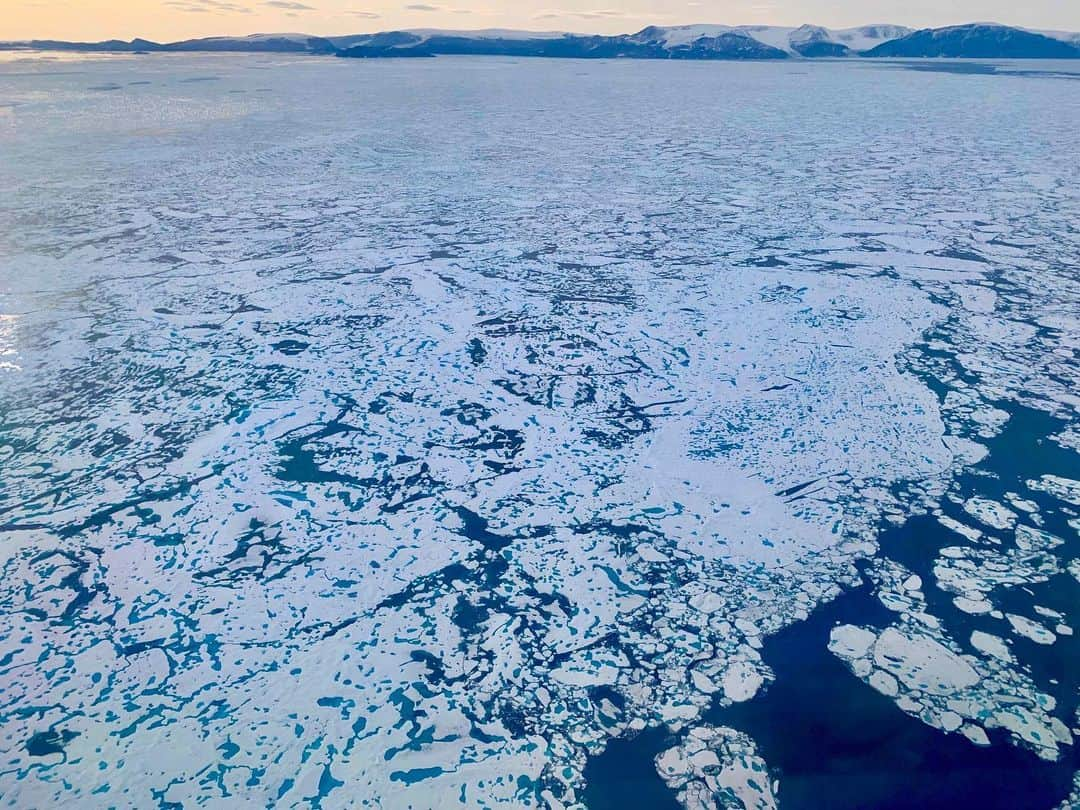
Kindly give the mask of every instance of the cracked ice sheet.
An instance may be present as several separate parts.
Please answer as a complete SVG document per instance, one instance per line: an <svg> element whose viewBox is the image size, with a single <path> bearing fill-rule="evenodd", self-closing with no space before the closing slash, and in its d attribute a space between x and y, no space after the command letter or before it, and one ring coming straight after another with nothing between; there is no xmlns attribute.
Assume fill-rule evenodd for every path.
<svg viewBox="0 0 1080 810"><path fill-rule="evenodd" d="M788 274L768 279L807 290L786 307L762 299L758 280L733 281L686 316L695 327L674 352L659 323L679 285L653 285L653 304L605 335L605 344L565 350L563 344L601 333L603 312L592 329L541 301L493 343L485 315L461 316L461 291L425 278L419 294L409 272L389 276L381 358L409 353L407 365L309 352L287 362L321 384L343 369L369 397L362 407L349 396L299 388L282 404L266 403L192 438L184 452L131 495L116 480L47 514L57 534L92 537L98 552L77 554L57 542L55 558L42 559L43 536L30 531L7 571L14 581L30 583L55 561L86 575L56 585L64 615L84 592L100 594L79 615L98 619L56 645L19 649L19 662L76 653L81 696L47 719L77 734L65 751L73 758L91 744L98 762L132 762L131 738L185 752L189 766L139 764L170 801L196 801L209 790L271 798L313 796L320 780L357 785L365 795L393 796L395 783L424 783L425 795L522 801L551 760L552 729L570 726L568 745L578 751L633 718L618 716L612 724L582 696L582 686L634 687L625 655L609 648L654 589L603 534L623 526L655 540L668 560L687 555L728 565L789 563L840 542L846 517L856 527L873 516L843 502L844 491L883 471L866 442L894 441L900 413L922 399L912 433L935 430L932 402L893 371L889 357L918 331L886 312L817 330L832 344L867 344L854 328L896 334L874 362L840 349L814 350L773 339L796 328L804 311L828 310L839 290ZM734 699L748 699L761 682L752 645L719 653L703 632L657 664L659 718L637 707L651 722L692 719L706 705L680 683L695 660L719 659L704 676ZM571 395L549 381L587 364L589 375L641 366L656 370L635 377L574 421ZM841 445L811 426L799 436L805 451L782 470L769 468L799 407L812 407L842 425L867 406L876 421L845 428ZM744 424L749 407L757 411L753 445L714 461L713 437L696 438L683 425ZM539 685L550 692L551 717L513 726L514 694L526 695ZM502 281L469 290L486 313L529 299L518 286ZM762 399L764 384L811 365L831 370L812 386ZM948 463L896 444L894 476L921 464L929 475ZM47 679L23 679L11 697L28 704L45 701L53 688ZM544 378L546 406L506 393L502 374L523 385ZM670 426L644 435L654 412L631 404L669 399ZM291 302L264 293L246 298L261 309L288 314ZM550 359L533 357L514 332L539 332ZM720 327L742 336L729 354L710 351ZM468 349L475 338L491 346L483 365L472 363ZM92 668L110 672L103 694L89 679ZM278 763L279 778L258 775L264 757ZM462 516L487 516L481 529L465 532ZM845 300L856 301L861 282L843 284ZM736 643L742 633L729 626L719 637ZM144 681L162 685L151 698L142 694ZM791 482L815 481L800 498ZM211 787L194 776L220 770ZM870 312L875 300L869 288L860 306ZM132 430L128 408L116 429ZM496 476L484 462L513 467ZM120 644L104 638L118 622ZM120 612L141 605L137 622ZM671 640L648 615L657 639ZM452 617L474 613L477 627ZM233 376L230 393L247 397ZM319 766L303 767L317 749ZM209 733L218 745L198 744Z"/></svg>
<svg viewBox="0 0 1080 810"><path fill-rule="evenodd" d="M471 84L417 67L382 65L378 78L333 60L168 58L138 65L158 82L151 89L91 96L68 74L28 101L4 166L2 369L4 482L4 794L29 805L67 800L286 803L523 805L574 801L585 757L612 736L653 723L691 729L710 700L747 700L771 677L757 653L764 639L853 581L852 560L873 550L867 538L898 479L934 479L979 450L970 439L942 442L945 427L974 418L977 438L999 425L998 414L970 391L942 404L893 360L948 312L926 292L988 310L983 261L934 254L968 233L975 215L934 215L946 202L907 186L875 211L895 174L873 166L846 116L814 132L845 149L845 170L809 181L798 142L757 126L718 141L684 133L716 131L706 102L652 110L613 101L603 126L667 135L610 142L580 104L559 133L540 129L527 97L563 106L563 66L539 62L516 69L522 88L492 83L485 63L462 62ZM966 326L1006 357L1033 342L1031 331L982 318ZM707 92L762 90L760 75L735 66ZM648 73L606 74L635 99L668 79ZM1037 367L978 354L978 340L962 359L989 374ZM176 91L178 70L219 78ZM1061 399L1051 374L1030 389ZM883 221L869 228L853 220L870 210Z"/></svg>

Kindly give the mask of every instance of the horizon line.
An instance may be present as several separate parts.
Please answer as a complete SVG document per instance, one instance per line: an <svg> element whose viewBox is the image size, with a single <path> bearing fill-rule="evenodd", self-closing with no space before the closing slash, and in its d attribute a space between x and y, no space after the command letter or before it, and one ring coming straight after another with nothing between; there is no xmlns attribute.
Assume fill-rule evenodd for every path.
<svg viewBox="0 0 1080 810"><path fill-rule="evenodd" d="M515 28L492 26L477 28L444 28L425 26L386 28L335 34L313 34L303 31L257 31L240 35L212 34L176 40L156 40L140 36L125 39L119 36L96 40L80 40L39 37L0 40L3 44L26 44L36 42L51 42L69 44L99 44L109 42L135 43L144 42L155 45L167 45L208 40L241 40L256 37L286 37L295 36L326 40L391 33L436 32L451 34L476 34L499 32L522 34L553 35L588 37L617 37L637 34L650 28L675 29L706 27L737 29L785 29L818 28L830 31L851 31L867 28L886 26L906 29L912 32L947 29L975 25L984 25L1038 32L1080 33L1065 29L1041 28L983 20L939 26L918 27L888 22L870 22L858 25L837 27L807 23L788 25L765 23L741 23L697 22L666 25L653 24L619 34L608 34L578 30Z"/></svg>

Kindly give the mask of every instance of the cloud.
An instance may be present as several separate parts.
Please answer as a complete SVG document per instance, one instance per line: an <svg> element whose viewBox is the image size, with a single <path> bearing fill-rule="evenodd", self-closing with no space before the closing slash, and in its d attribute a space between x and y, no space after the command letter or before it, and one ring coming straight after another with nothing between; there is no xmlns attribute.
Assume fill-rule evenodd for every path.
<svg viewBox="0 0 1080 810"><path fill-rule="evenodd" d="M541 12L534 16L534 19L552 19L569 17L592 20L601 19L621 19L627 16L624 11L611 9L600 9L598 10L570 11L568 10L553 10Z"/></svg>
<svg viewBox="0 0 1080 810"><path fill-rule="evenodd" d="M261 5L291 11L312 11L316 10L314 7L298 2L291 0L265 0Z"/></svg>
<svg viewBox="0 0 1080 810"><path fill-rule="evenodd" d="M192 13L206 13L210 12L225 13L236 13L249 14L253 12L251 8L223 0L166 0L166 5L178 11Z"/></svg>
<svg viewBox="0 0 1080 810"><path fill-rule="evenodd" d="M452 8L441 6L436 6L423 3L406 4L403 8L408 11L431 12L441 12L459 15L468 15L473 13L471 9Z"/></svg>
<svg viewBox="0 0 1080 810"><path fill-rule="evenodd" d="M346 11L345 13L349 15L365 19L375 19L382 18L380 14L373 12L358 10L353 11Z"/></svg>

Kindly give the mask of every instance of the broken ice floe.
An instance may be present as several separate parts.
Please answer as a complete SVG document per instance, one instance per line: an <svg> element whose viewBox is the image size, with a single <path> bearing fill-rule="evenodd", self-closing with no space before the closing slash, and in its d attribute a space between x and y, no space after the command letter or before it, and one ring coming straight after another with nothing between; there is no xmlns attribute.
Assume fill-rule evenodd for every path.
<svg viewBox="0 0 1080 810"><path fill-rule="evenodd" d="M722 808L734 810L774 810L777 806L775 788L765 763L758 753L751 738L730 728L701 725L691 729L677 746L657 755L656 764L658 773L677 795L680 802L688 810L712 810Z"/></svg>
<svg viewBox="0 0 1080 810"><path fill-rule="evenodd" d="M1031 489L1045 492L1074 506L1080 506L1080 481L1055 475L1044 475L1036 480L1030 480L1026 483Z"/></svg>
<svg viewBox="0 0 1080 810"><path fill-rule="evenodd" d="M908 572L895 563L883 562L876 571L882 603L898 614L898 623L880 630L849 625L836 626L830 636L829 649L846 663L853 673L896 702L900 709L943 731L961 733L977 744L989 744L985 730L999 727L1049 761L1060 757L1061 747L1072 744L1069 728L1052 714L1057 701L1039 690L1028 677L1013 667L1013 656L1002 639L982 632L971 635L971 646L983 656L964 653L960 645L948 636L938 620L927 613L923 594Z"/></svg>
<svg viewBox="0 0 1080 810"><path fill-rule="evenodd" d="M989 499L976 497L967 500L963 505L964 510L970 515L988 526L1002 530L1012 528L1016 521L1016 514L1001 504Z"/></svg>
<svg viewBox="0 0 1080 810"><path fill-rule="evenodd" d="M718 74L636 105L644 75L604 72L605 127L653 135L613 139L595 128L595 77L562 81L545 62L509 67L531 90L517 95L472 67L324 77L341 65L268 64L251 72L205 57L223 81L188 84L177 98L173 62L138 65L162 78L117 117L109 99L81 97L48 75L19 78L32 105L17 131L5 131L0 239L0 452L4 532L0 632L2 790L6 799L29 806L104 803L537 806L579 803L585 761L614 737L665 724L688 747L738 753L736 778L765 771L744 739L689 737L711 705L754 699L773 678L761 655L768 638L859 580L852 561L872 555L878 519L934 510L957 470L980 461L1016 402L1067 418L1075 406L1075 316L1066 306L1078 255L1059 223L1075 216L1069 142L1052 132L1035 147L988 93L967 136L943 139L933 151L884 108L821 123L819 98L800 89L775 115L741 115L714 138ZM880 646L941 659L962 694L1000 683L1035 694L986 664L1021 667L1010 620L1002 611L999 634L971 635L974 686L918 594L934 585L905 575L881 590L883 602L913 617ZM992 616L1001 558L963 555L944 578ZM929 715L983 743L985 725L928 697ZM747 108L791 92L787 75L721 88L738 96L766 81L776 93L744 95ZM874 666L868 678L900 699L912 693L898 670ZM1017 535L1015 563L1033 578L1049 568ZM1034 489L1074 498L1076 482L1045 476ZM716 774L692 772L684 791L705 798ZM1031 161L1067 182L1029 188ZM557 132L535 124L541 108L565 110ZM1000 539L1003 528L967 526L967 540ZM1008 523L1008 515L973 501L977 519ZM898 165L941 182L896 183ZM1060 631L1065 617L1009 613ZM835 160L822 170L812 158L824 143Z"/></svg>

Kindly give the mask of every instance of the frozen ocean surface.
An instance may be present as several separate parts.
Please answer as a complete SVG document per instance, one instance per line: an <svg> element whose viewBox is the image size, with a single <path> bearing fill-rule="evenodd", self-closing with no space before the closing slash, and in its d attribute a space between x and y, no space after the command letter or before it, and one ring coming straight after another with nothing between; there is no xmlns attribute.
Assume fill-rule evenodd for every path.
<svg viewBox="0 0 1080 810"><path fill-rule="evenodd" d="M188 55L54 61L40 56L0 63L0 803L13 807L775 807L959 807L1076 807L1080 599L1080 71L1070 63L981 64L940 71L938 63L684 63L440 58L382 62L290 57Z"/></svg>

